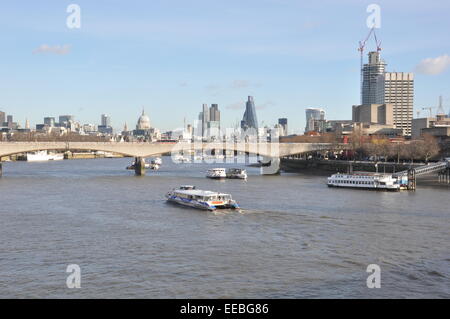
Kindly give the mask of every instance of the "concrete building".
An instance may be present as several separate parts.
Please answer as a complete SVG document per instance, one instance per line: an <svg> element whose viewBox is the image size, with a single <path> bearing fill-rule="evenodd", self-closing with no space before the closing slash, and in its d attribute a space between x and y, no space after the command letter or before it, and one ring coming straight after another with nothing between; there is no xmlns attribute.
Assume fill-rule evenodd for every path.
<svg viewBox="0 0 450 319"><path fill-rule="evenodd" d="M447 131L445 129L450 127L450 117L445 115L438 115L432 118L430 117L413 119L412 124L412 132L411 137L415 139L420 138L424 134L430 134L436 136L445 136L440 134L446 134Z"/></svg>
<svg viewBox="0 0 450 319"><path fill-rule="evenodd" d="M55 118L53 117L44 117L44 124L48 125L50 127L54 127L55 125Z"/></svg>
<svg viewBox="0 0 450 319"><path fill-rule="evenodd" d="M401 137L403 134L403 130L392 127L394 125L376 124L356 122L352 126L352 132L357 132L365 136L370 136L375 135L379 136L382 135L391 138Z"/></svg>
<svg viewBox="0 0 450 319"><path fill-rule="evenodd" d="M354 123L353 122L352 120L329 120L327 121L326 122L326 132L335 132L339 130L343 131L342 130L343 127L350 126Z"/></svg>
<svg viewBox="0 0 450 319"><path fill-rule="evenodd" d="M110 116L106 115L107 114L102 114L101 117L101 125L98 126L98 131L103 134L109 134L109 135L113 134L113 129L111 126L111 120ZM150 123L150 120L148 119L148 123ZM143 115L145 116L144 112ZM148 118L148 116L146 117Z"/></svg>
<svg viewBox="0 0 450 319"><path fill-rule="evenodd" d="M19 129L19 127L18 123L14 122L13 117L12 115L7 115L6 117L6 121L0 124L0 126L2 126L9 129L10 130L15 130ZM4 114L3 111L2 113Z"/></svg>
<svg viewBox="0 0 450 319"><path fill-rule="evenodd" d="M377 96L376 103L381 104L393 104L393 123L395 128L402 129L404 135L409 136L411 135L414 101L414 73L394 72L388 72L390 73L385 73L377 78Z"/></svg>
<svg viewBox="0 0 450 319"><path fill-rule="evenodd" d="M362 73L361 101L361 104L365 105L379 103L377 100L377 78L385 73L386 64L381 58L379 52L368 52L368 63L364 65L361 71Z"/></svg>
<svg viewBox="0 0 450 319"><path fill-rule="evenodd" d="M98 133L97 126L93 124L83 124L82 129L82 131L86 134L90 135L91 134L96 134Z"/></svg>
<svg viewBox="0 0 450 319"><path fill-rule="evenodd" d="M352 121L354 122L374 124L389 125L393 125L393 104L368 104L366 105L354 105L352 109Z"/></svg>
<svg viewBox="0 0 450 319"><path fill-rule="evenodd" d="M110 116L106 115L107 114L102 114L101 117L101 126L110 127L111 125L111 120Z"/></svg>
<svg viewBox="0 0 450 319"><path fill-rule="evenodd" d="M109 135L113 134L113 128L111 126L99 125L98 128L98 132L100 133Z"/></svg>
<svg viewBox="0 0 450 319"><path fill-rule="evenodd" d="M279 118L278 121L279 130L280 136L287 136L288 134L288 119L286 118Z"/></svg>

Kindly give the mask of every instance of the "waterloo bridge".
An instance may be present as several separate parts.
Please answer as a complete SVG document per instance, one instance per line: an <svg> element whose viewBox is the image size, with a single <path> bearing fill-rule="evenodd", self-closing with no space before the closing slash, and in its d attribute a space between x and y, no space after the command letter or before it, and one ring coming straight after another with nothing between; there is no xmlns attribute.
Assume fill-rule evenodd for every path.
<svg viewBox="0 0 450 319"><path fill-rule="evenodd" d="M278 172L280 158L282 157L317 151L336 149L339 145L328 143L255 143L238 142L236 143L230 142L197 142L191 143L179 142L177 143L171 142L68 142L0 142L0 158L11 155L45 150L52 151L101 151L133 157L136 159L135 171L137 175L141 175L145 174L144 158L148 157L171 153L172 154L179 154L188 153L196 151L209 151L214 150L215 155L221 152L231 151L236 155L239 153L251 154L261 156L265 164L262 170L262 174L274 174ZM1 175L1 162L0 164L0 177Z"/></svg>

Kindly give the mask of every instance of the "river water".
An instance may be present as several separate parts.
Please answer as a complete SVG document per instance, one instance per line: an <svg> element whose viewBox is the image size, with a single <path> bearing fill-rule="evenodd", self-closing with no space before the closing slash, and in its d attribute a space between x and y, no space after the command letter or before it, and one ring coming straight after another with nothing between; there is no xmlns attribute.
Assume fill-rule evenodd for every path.
<svg viewBox="0 0 450 319"><path fill-rule="evenodd" d="M259 168L248 168L249 181L234 180L218 181L204 178L205 170L210 167L228 167L230 164L173 164L169 157L163 157L163 167L158 172L148 171L145 177L137 177L123 168L130 163L130 158L80 160L40 163L12 162L3 164L3 176L0 180L0 297L39 298L286 298L450 298L450 228L449 189L444 187L419 186L417 191L393 193L327 188L325 176L286 174L279 176L259 176ZM239 212L224 212L214 213L185 208L166 203L164 194L180 184L193 184L199 188L231 193L243 209ZM69 289L66 285L66 266L77 263L81 269L81 289ZM378 264L381 269L381 289L369 289L366 284L368 264Z"/></svg>

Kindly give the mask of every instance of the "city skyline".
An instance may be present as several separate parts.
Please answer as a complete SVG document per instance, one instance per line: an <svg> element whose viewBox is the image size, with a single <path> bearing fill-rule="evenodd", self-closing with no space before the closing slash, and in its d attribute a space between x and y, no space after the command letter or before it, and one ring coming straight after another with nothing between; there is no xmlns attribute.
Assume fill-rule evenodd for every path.
<svg viewBox="0 0 450 319"><path fill-rule="evenodd" d="M368 1L324 2L320 4L300 4L293 1L271 1L239 3L233 1L224 3L200 1L190 4L179 2L177 7L157 1L151 4L136 1L112 6L102 0L95 3L80 1L82 25L79 30L66 28L66 3L56 5L46 0L38 4L30 3L26 10L14 3L2 4L1 32L4 40L1 45L4 56L1 65L3 72L0 83L4 89L0 98L0 108L23 126L27 118L33 128L45 116L72 114L82 123L97 123L99 114L111 115L113 129L121 129L124 122L132 123L144 105L154 124L165 131L182 126L184 118L191 124L197 117L199 104L211 101L222 106L223 127L233 127L241 118L245 108L245 96L255 96L259 125L274 125L279 117L289 118L292 133L301 133L305 127L304 108L322 106L330 119L351 119L351 106L359 102L359 55L356 44L368 31L366 24ZM382 24L377 33L383 44L381 55L389 63L389 71L415 72L415 112L423 107L436 106L439 95L443 95L446 114L450 103L448 87L450 76L448 72L450 45L444 41L449 24L445 17L448 2L440 1L425 5L418 1L399 2L377 1L381 8ZM374 48L369 40L366 53ZM171 117L166 115L168 108L174 111ZM20 21L11 18L21 16ZM218 16L211 14L220 11Z"/></svg>

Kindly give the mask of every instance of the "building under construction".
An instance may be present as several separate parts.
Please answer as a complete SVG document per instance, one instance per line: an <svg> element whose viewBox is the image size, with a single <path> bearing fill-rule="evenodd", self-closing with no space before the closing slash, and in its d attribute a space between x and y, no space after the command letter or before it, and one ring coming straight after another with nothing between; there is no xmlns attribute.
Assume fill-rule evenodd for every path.
<svg viewBox="0 0 450 319"><path fill-rule="evenodd" d="M386 64L381 58L380 52L381 50L381 43L376 36L375 29L372 28L365 40L359 43L359 49L361 56L361 105L382 104L392 104L393 108L393 123L395 129L401 129L404 136L410 136L413 116L414 92L414 77L413 73L394 72L386 72ZM372 51L368 53L368 63L363 65L363 56L365 47L368 40L373 35L376 46L376 51Z"/></svg>

